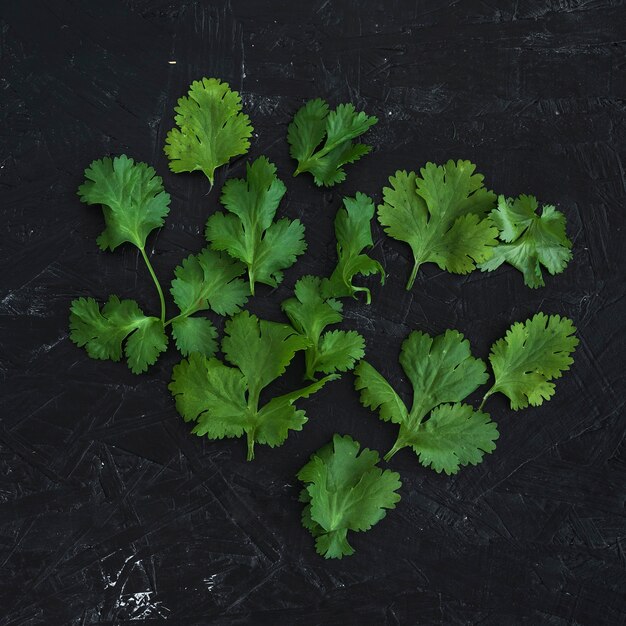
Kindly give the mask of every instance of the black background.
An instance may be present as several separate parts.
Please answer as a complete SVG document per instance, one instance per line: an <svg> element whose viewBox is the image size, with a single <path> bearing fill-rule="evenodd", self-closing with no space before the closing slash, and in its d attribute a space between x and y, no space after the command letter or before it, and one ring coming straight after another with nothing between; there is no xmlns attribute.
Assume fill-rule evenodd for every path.
<svg viewBox="0 0 626 626"><path fill-rule="evenodd" d="M121 624L126 623L229 624L626 624L624 346L625 76L626 11L619 0L293 2L7 1L2 2L2 106L0 111L2 216L0 499L0 624ZM371 533L353 535L354 557L327 562L315 554L311 537L300 525L295 472L335 432L350 433L363 444L384 451L394 440L395 428L359 405L351 373L304 403L311 421L277 450L259 446L256 461L247 464L243 440L213 442L194 437L176 413L166 387L177 356L172 348L146 375L133 376L124 363L95 362L68 340L68 306L78 295L135 297L147 311L158 311L157 297L137 251L130 246L102 254L94 242L103 225L99 208L82 205L75 194L85 167L95 158L123 153L155 165L173 199L166 226L148 239L153 262L165 286L181 258L202 248L204 220L219 207L219 189L227 176L243 176L245 158L220 169L212 193L204 176L170 174L162 148L177 99L200 76L220 76L240 91L255 129L250 157L266 154L289 188L280 213L304 221L309 249L274 292L262 286L249 308L266 319L283 320L279 305L302 273L328 274L335 262L333 219L343 197L362 190L379 201L386 178L397 169L416 169L429 160L472 159L492 189L504 194L532 193L566 213L575 256L563 275L547 278L545 289L530 290L512 268L457 277L425 265L410 294L403 289L410 269L409 247L387 238L375 224L373 253L390 274L384 288L374 286L372 306L348 301L344 326L361 330L368 342L368 359L404 392L409 391L397 361L400 343L413 328L437 334L453 326L469 337L476 356L487 357L489 346L514 322L541 311L572 316L581 337L573 368L558 382L556 396L541 407L513 413L502 396L487 405L501 432L497 450L480 465L448 478L423 468L407 449L389 464L403 476L402 501ZM286 138L287 123L306 99L322 96L334 105L349 100L381 120L367 136L375 151L348 169L347 181L331 190L318 190L307 174L294 179ZM295 387L303 370L299 357L279 387Z"/></svg>

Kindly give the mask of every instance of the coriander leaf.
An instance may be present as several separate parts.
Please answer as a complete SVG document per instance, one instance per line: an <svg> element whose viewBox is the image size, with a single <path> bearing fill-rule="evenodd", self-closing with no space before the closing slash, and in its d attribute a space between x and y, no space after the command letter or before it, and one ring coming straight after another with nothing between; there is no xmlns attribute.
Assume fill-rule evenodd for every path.
<svg viewBox="0 0 626 626"><path fill-rule="evenodd" d="M335 434L332 441L312 455L310 460L300 471L296 477L305 484L300 500L306 503L302 518L303 524L316 538L316 551L326 558L341 558L355 553L347 539L347 531L366 531L385 517L387 509L393 509L401 497L396 491L401 487L400 475L395 472L378 468L379 454L365 447L359 454L360 444L348 436Z"/></svg>
<svg viewBox="0 0 626 626"><path fill-rule="evenodd" d="M254 284L260 282L275 288L283 279L282 270L290 267L305 250L304 227L298 219L291 221L285 218L273 222L279 203L286 191L284 184L276 177L276 167L264 157L260 157L251 164L247 164L247 179L230 179L223 186L221 201L230 214L217 213L208 218L205 234L213 249L224 251L247 266L251 294L254 295Z"/></svg>
<svg viewBox="0 0 626 626"><path fill-rule="evenodd" d="M147 370L148 366L154 364L160 354L166 350L168 342L167 336L164 331L163 322L158 318L154 317L150 317L138 325L136 329L127 339L125 349L125 354L127 358L129 367L133 373L138 374Z"/></svg>
<svg viewBox="0 0 626 626"><path fill-rule="evenodd" d="M352 369L356 361L363 357L365 343L363 337L355 331L332 331L323 333L326 326L342 322L342 303L336 300L323 298L321 291L321 279L313 276L305 276L297 281L294 291L295 296L283 302L282 307L294 328L310 341L305 353L306 370L305 377L313 381L317 372L330 373Z"/></svg>
<svg viewBox="0 0 626 626"><path fill-rule="evenodd" d="M400 448L411 447L418 455L421 462L439 472L456 473L461 465L479 462L483 452L491 452L495 447L492 442L497 436L497 428L486 413L469 413L465 405L458 404L488 379L485 363L471 355L469 342L458 331L448 330L443 334L433 338L419 331L412 332L404 342L401 349L400 362L413 388L413 402L410 410L383 376L364 360L355 367L356 389L361 392L361 401L363 405L374 410L378 409L381 420L397 423L400 427L396 442L384 459L389 460ZM460 435L464 432L468 434L466 440Z"/></svg>
<svg viewBox="0 0 626 626"><path fill-rule="evenodd" d="M572 245L566 234L566 216L551 205L543 205L541 216L537 214L538 202L534 196L521 195L516 199L507 199L501 195L498 199L498 207L491 212L491 219L500 231L500 239L504 242L495 247L493 256L478 266L484 271L493 271L506 262L523 273L525 285L532 288L544 286L541 265L545 267L551 275L561 273L565 268L572 257L571 249Z"/></svg>
<svg viewBox="0 0 626 626"><path fill-rule="evenodd" d="M170 130L166 139L165 152L169 159L171 170L176 173L202 170L213 186L215 170L235 156L246 154L250 146L249 140L253 130L248 116L242 113L241 99L238 92L231 90L228 84L216 78L204 78L192 83L187 96L181 97L176 108L175 121L178 127Z"/></svg>
<svg viewBox="0 0 626 626"><path fill-rule="evenodd" d="M176 346L183 356L187 356L194 352L198 352L208 357L212 356L217 350L217 330L210 320L204 317L182 317L171 321L171 331L175 341Z"/></svg>
<svg viewBox="0 0 626 626"><path fill-rule="evenodd" d="M245 271L245 267L241 263L225 254L206 248L198 254L189 256L174 271L176 277L172 282L171 292L175 302L183 315L188 315L201 310L212 310L220 315L232 315L238 312L248 299L249 294L248 285L239 278Z"/></svg>
<svg viewBox="0 0 626 626"><path fill-rule="evenodd" d="M501 392L509 398L512 409L516 410L530 405L539 406L554 395L555 387L551 380L560 378L563 371L568 370L573 361L571 354L580 341L575 335L576 329L569 318L539 313L525 322L513 324L504 337L493 344L489 357L495 376L495 383L484 397L483 402L494 393Z"/></svg>
<svg viewBox="0 0 626 626"><path fill-rule="evenodd" d="M304 411L293 408L293 403L300 398L307 397L338 376L328 376L304 388L274 398L259 408L259 397L263 388L283 374L296 352L305 348L309 340L297 334L287 325L261 320L244 310L226 323L222 349L231 367L214 358L209 359L195 352L175 367L169 388L175 398L177 409L186 421L198 421L193 433L213 439L247 436L248 460L253 460L255 443L277 446L284 442L290 430L300 430L307 419Z"/></svg>
<svg viewBox="0 0 626 626"><path fill-rule="evenodd" d="M474 174L475 165L467 161L449 161L442 166L428 163L420 170L421 178L414 172L399 171L389 179L391 186L383 188L383 203L378 208L378 219L390 237L408 243L412 250L414 261L413 269L407 285L407 290L411 289L420 265L427 262L434 262L443 270L464 275L476 268L475 264L487 260L491 255L496 244L497 230L490 220L484 219L494 206L496 195L483 187L483 175Z"/></svg>
<svg viewBox="0 0 626 626"><path fill-rule="evenodd" d="M310 172L318 186L331 186L344 180L346 175L343 166L356 161L371 151L371 146L359 143L355 144L351 141L364 133L378 121L376 117L367 115L363 112L357 112L353 104L340 104L334 111L330 111L327 103L320 98L308 102L297 112L288 128L288 141L290 145L290 155L299 162L294 177L303 172Z"/></svg>
<svg viewBox="0 0 626 626"><path fill-rule="evenodd" d="M112 159L108 157L93 161L85 171L85 181L78 190L81 201L90 205L97 204L102 205L106 227L96 241L102 250L113 250L124 242L131 243L144 251L147 237L151 231L162 226L169 211L170 195L164 191L161 177L157 176L153 168L144 163L135 163L133 159L124 155Z"/></svg>
<svg viewBox="0 0 626 626"><path fill-rule="evenodd" d="M101 309L93 298L80 298L72 301L70 317L70 338L77 346L85 348L90 357L96 359L119 361L122 356L122 343L127 339L124 353L128 360L128 365L132 372L137 374L146 370L148 366L154 364L159 354L167 348L167 340L162 323L157 317L146 317L134 300L121 300L116 296L110 296L108 301Z"/></svg>
<svg viewBox="0 0 626 626"><path fill-rule="evenodd" d="M475 411L469 404L441 404L433 410L428 420L423 423L423 428L418 429L409 444L418 456L423 466L430 467L440 474L443 470L447 475L456 474L462 465L477 465L482 461L484 453L491 453L496 447L494 442L499 436L496 423L491 421L489 415L480 411Z"/></svg>
<svg viewBox="0 0 626 626"><path fill-rule="evenodd" d="M344 197L344 208L340 208L335 219L335 228L337 244L338 263L330 278L325 280L323 286L323 292L326 297L340 297L351 296L356 297L357 292L364 292L366 296L366 303L371 304L371 294L368 288L355 286L352 281L355 275L360 274L364 276L376 273L380 275L380 282L384 285L385 275L384 270L380 263L362 253L363 249L373 245L370 223L375 211L374 202L366 195L358 191L354 198Z"/></svg>
<svg viewBox="0 0 626 626"><path fill-rule="evenodd" d="M337 371L343 372L354 368L355 362L361 359L365 353L365 342L363 338L357 331L332 330L327 332L322 335L317 359L314 364L315 370L325 373L331 373Z"/></svg>
<svg viewBox="0 0 626 626"><path fill-rule="evenodd" d="M249 292L247 283L239 278L245 271L245 266L226 254L205 248L199 254L189 256L175 270L175 278L172 282L171 293L176 304L180 310L180 314L168 322L172 324L172 331L178 348L185 357L195 350L212 357L216 349L215 339L217 332L211 322L205 318L190 318L197 311L212 310L221 315L231 315L239 311L247 300Z"/></svg>

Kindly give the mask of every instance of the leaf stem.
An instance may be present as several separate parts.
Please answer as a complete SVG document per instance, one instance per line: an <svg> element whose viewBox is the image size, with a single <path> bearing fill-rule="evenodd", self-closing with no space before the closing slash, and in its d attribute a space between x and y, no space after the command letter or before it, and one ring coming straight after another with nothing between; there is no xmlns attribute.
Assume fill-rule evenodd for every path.
<svg viewBox="0 0 626 626"><path fill-rule="evenodd" d="M168 320L164 322L164 327L166 327L174 322L180 320L178 319L183 319L188 317L191 314L187 314L181 313Z"/></svg>
<svg viewBox="0 0 626 626"><path fill-rule="evenodd" d="M478 411L482 410L485 403L488 398L495 393L496 389L496 385L494 384L487 392L483 397L481 404L479 406Z"/></svg>
<svg viewBox="0 0 626 626"><path fill-rule="evenodd" d="M144 247L139 247L140 251L150 274L156 287L159 296L161 309L161 313L160 318L162 323L165 324L165 301L163 292L160 284L153 268L147 255Z"/></svg>
<svg viewBox="0 0 626 626"><path fill-rule="evenodd" d="M416 260L414 263L414 265L408 281L406 286L406 290L409 291L411 290L414 284L418 270L421 264L421 263Z"/></svg>
<svg viewBox="0 0 626 626"><path fill-rule="evenodd" d="M251 270L248 271L249 282L250 292L253 297L255 294L255 287L254 289L255 283L254 276Z"/></svg>
<svg viewBox="0 0 626 626"><path fill-rule="evenodd" d="M352 290L353 290L355 295L359 292L364 292L366 297L366 305L370 305L371 303L371 293L369 288L365 287L360 287L352 285L351 286Z"/></svg>
<svg viewBox="0 0 626 626"><path fill-rule="evenodd" d="M247 442L247 461L251 461L254 460L254 444L255 446L254 432L250 430L246 430Z"/></svg>
<svg viewBox="0 0 626 626"><path fill-rule="evenodd" d="M402 441L398 438L391 449L387 453L383 458L386 463L400 450L408 445Z"/></svg>

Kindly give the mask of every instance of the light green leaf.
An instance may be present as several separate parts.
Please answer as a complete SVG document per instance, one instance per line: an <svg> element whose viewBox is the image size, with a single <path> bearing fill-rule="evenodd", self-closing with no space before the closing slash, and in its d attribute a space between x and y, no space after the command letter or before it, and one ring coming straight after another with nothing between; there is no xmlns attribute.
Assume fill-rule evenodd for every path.
<svg viewBox="0 0 626 626"><path fill-rule="evenodd" d="M530 405L537 406L550 399L555 391L555 385L550 381L561 377L563 371L568 370L573 361L571 354L579 342L575 335L576 329L569 318L539 313L525 322L513 324L504 337L493 344L489 358L495 375L495 383L489 392L485 395L485 399L496 392L504 393L509 399L512 409L516 410Z"/></svg>
<svg viewBox="0 0 626 626"><path fill-rule="evenodd" d="M246 154L250 146L249 140L253 130L248 116L242 113L241 99L237 91L232 91L227 83L215 78L204 78L191 84L188 95L179 99L175 119L178 128L170 129L166 139L165 152L169 159L171 171L178 173L202 170L213 186L215 170L236 156Z"/></svg>
<svg viewBox="0 0 626 626"><path fill-rule="evenodd" d="M463 465L478 465L483 459L484 453L491 453L496 447L494 442L499 436L496 423L491 421L488 414L474 410L470 405L457 403L458 404L443 404L434 409L429 418L409 439L409 444L418 456L423 466L430 467L440 474L443 470L448 475L456 473Z"/></svg>
<svg viewBox="0 0 626 626"><path fill-rule="evenodd" d="M391 186L383 188L383 203L378 208L378 219L389 236L409 244L414 255L414 266L406 288L411 289L420 265L427 262L435 262L442 270L463 274L475 270L475 264L487 260L491 255L496 244L497 230L490 221L483 219L495 204L495 194L483 187L483 175L474 174L475 166L468 161L450 161L441 167L429 162L420 171L421 177L412 172L399 171L389 179Z"/></svg>

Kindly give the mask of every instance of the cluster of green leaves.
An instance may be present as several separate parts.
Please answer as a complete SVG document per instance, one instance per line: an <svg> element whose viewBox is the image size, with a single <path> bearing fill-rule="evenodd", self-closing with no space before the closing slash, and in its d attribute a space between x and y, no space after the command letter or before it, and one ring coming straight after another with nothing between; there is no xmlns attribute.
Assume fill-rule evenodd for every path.
<svg viewBox="0 0 626 626"><path fill-rule="evenodd" d="M472 356L469 342L455 329L435 337L414 330L403 343L399 360L414 390L410 409L382 374L364 360L365 342L359 332L326 328L343 320L342 298L372 297L368 287L355 283L356 276L376 276L384 285L385 269L363 251L372 246L371 221L376 210L373 201L363 193L344 198L335 220L338 262L329 277L303 276L296 283L293 296L281 303L290 325L267 321L241 310L259 283L275 288L283 281L283 274L306 249L302 222L275 217L286 188L272 163L263 156L246 165L246 179L229 179L223 186L220 201L226 210L208 217L205 233L209 246L181 261L169 290L179 313L167 320L164 294L145 248L149 234L164 225L171 199L153 168L124 156L95 160L85 171L85 181L78 192L83 203L101 205L106 227L96 241L102 250L114 250L125 242L137 247L160 297L160 315L146 315L136 301L111 295L102 307L92 298L77 298L70 307L70 338L93 358L119 361L124 354L132 373L144 372L168 346L167 327L184 359L174 369L169 387L183 420L195 423L192 433L212 439L247 437L247 460L254 459L255 445L281 446L291 430L300 431L308 417L294 405L353 367L362 403L398 426L398 436L385 461L406 446L412 448L423 465L451 475L493 451L499 435L496 424L482 408L488 397L499 392L508 397L513 411L551 399L557 379L569 368L577 341L572 320L540 313L523 323L516 323L492 347L489 357L494 379L478 410L465 401L488 377L486 362ZM571 258L571 245L565 231L565 216L549 204L541 209L533 195L507 199L488 190L471 162L458 160L439 165L428 163L418 172L397 171L384 191L377 217L388 235L410 245L415 262L406 288L411 289L421 264L434 261L444 271L465 274L477 268L491 272L506 262L522 272L528 287L543 286L542 266L552 275L562 272ZM354 553L346 533L370 530L399 500L399 474L378 468L379 455L346 436L335 435L331 443L318 450L297 476L305 485L300 498L305 504L302 521L315 538L318 553L329 559ZM177 101L175 127L167 135L165 150L173 172L203 171L213 187L216 169L249 150L252 127L237 93L221 80L204 78L191 84L188 94ZM346 103L331 111L324 100L310 100L296 114L287 132L292 156L299 163L294 175L310 171L317 186L330 186L345 180L344 166L365 156L372 148L354 141L378 121ZM260 403L261 392L281 377L299 351L304 353L306 386ZM203 311L228 317L218 359L218 331Z"/></svg>
<svg viewBox="0 0 626 626"><path fill-rule="evenodd" d="M490 217L499 230L500 244L493 249L493 255L478 266L484 271L493 271L506 262L522 272L525 284L533 289L544 285L541 266L545 267L551 275L561 273L565 268L572 257L571 249L572 245L566 234L566 220L564 214L551 205L543 205L541 216L537 214L538 202L534 196L521 195L516 199L506 198L500 194L498 201L498 207L491 212Z"/></svg>
<svg viewBox="0 0 626 626"><path fill-rule="evenodd" d="M253 459L255 443L278 446L285 441L290 430L301 430L307 419L304 411L293 407L296 400L307 397L320 389L329 381L336 379L338 375L329 375L303 388L273 398L262 406L258 406L261 391L284 373L297 351L305 349L309 341L288 325L262 320L244 310L226 322L224 339L221 346L225 359L231 366L215 358L208 358L196 352L175 367L169 388L175 398L177 410L186 421L196 421L195 434L213 439L247 436L248 461Z"/></svg>
<svg viewBox="0 0 626 626"><path fill-rule="evenodd" d="M524 273L525 283L532 288L544 285L540 265L545 266L552 275L562 272L571 258L571 244L565 232L565 216L552 206L544 206L541 215L537 215L538 201L532 196L521 195L515 200L499 197L496 209L496 195L483 186L483 175L475 174L475 165L467 161L449 161L444 166L427 163L420 171L420 176L414 172L399 171L389 178L390 186L383 189L383 202L378 208L378 218L388 236L409 244L415 260L406 290L412 289L419 268L425 262L435 262L442 270L463 275L479 267L484 271L493 271L506 261Z"/></svg>
<svg viewBox="0 0 626 626"><path fill-rule="evenodd" d="M299 162L294 177L303 172L310 172L313 176L316 185L329 187L343 181L346 176L343 166L356 161L371 151L371 146L351 141L363 134L379 120L374 116L369 116L363 112L357 112L353 104L341 104L331 112L328 105L323 99L315 99L307 102L295 115L288 129L288 141L290 145L290 155Z"/></svg>
<svg viewBox="0 0 626 626"><path fill-rule="evenodd" d="M360 360L365 354L365 342L362 336L355 331L336 330L323 332L327 326L342 322L342 303L334 298L324 298L321 289L322 279L314 276L304 276L296 282L293 297L283 302L282 307L295 330L310 342L305 352L305 361L306 365L305 378L313 380L318 372L327 374L339 371L343 372L352 369L356 361Z"/></svg>
<svg viewBox="0 0 626 626"><path fill-rule="evenodd" d="M474 174L475 165L467 161L450 161L443 166L427 163L420 171L421 177L414 172L398 171L389 180L391 186L383 188L383 202L378 208L378 218L386 233L391 237L410 244L414 259L413 267L407 286L407 290L412 288L419 268L424 262L434 262L443 270L463 275L475 269L476 264L488 259L497 243L497 229L486 217L495 205L496 195L483 186L483 175Z"/></svg>
<svg viewBox="0 0 626 626"><path fill-rule="evenodd" d="M106 227L96 241L102 250L114 250L123 243L130 243L138 248L155 285L160 301L159 317L145 315L135 300L119 298L113 294L101 308L93 298L78 298L72 302L70 310L70 338L93 358L119 361L124 353L131 372L138 374L147 370L168 346L166 328L170 325L176 345L184 356L196 350L210 357L216 350L216 329L208 318L193 316L198 311L210 310L221 315L233 315L247 302L249 291L247 283L238 277L245 272L245 265L223 253L208 249L187 258L176 268L171 293L179 311L178 315L166 322L166 308L163 290L146 252L146 238L155 229L162 226L169 211L170 196L163 189L162 180L151 167L123 155L112 159L107 157L93 162L85 171L86 180L77 192L84 203L101 205Z"/></svg>
<svg viewBox="0 0 626 626"><path fill-rule="evenodd" d="M413 401L410 410L391 385L375 368L362 360L355 369L355 387L360 392L362 405L379 412L380 419L398 424L399 430L396 442L386 456L386 461L404 447L411 447L423 465L447 474L455 474L461 466L480 463L484 453L493 452L498 435L497 425L482 409L485 400L494 393L501 392L509 398L512 409L524 408L530 404L537 406L554 394L552 379L559 378L572 362L571 354L578 342L573 324L569 319L540 313L523 323L515 323L504 337L493 345L489 356L496 382L486 394L479 410L461 402L488 379L485 362L472 356L469 343L459 332L452 330L433 338L419 331L412 332L402 345L399 361L413 387Z"/></svg>
<svg viewBox="0 0 626 626"><path fill-rule="evenodd" d="M300 221L283 218L273 222L279 204L286 191L285 185L277 178L275 166L264 157L260 157L251 164L247 164L247 179L230 179L223 186L221 200L228 213L219 212L208 218L205 234L213 249L225 251L247 267L251 295L254 295L256 281L275 288L283 279L283 270L294 264L298 256L304 253L306 246L304 239L304 227Z"/></svg>
<svg viewBox="0 0 626 626"><path fill-rule="evenodd" d="M315 538L316 551L326 558L338 558L353 554L354 550L347 540L348 531L366 531L386 516L386 510L393 509L401 497L396 491L401 487L400 474L389 470L382 470L378 467L379 457L378 452L364 448L359 454L360 444L348 436L335 434L332 441L312 455L309 462L299 471L298 478L306 485L301 492L300 500L306 504L302 516L302 522Z"/></svg>

